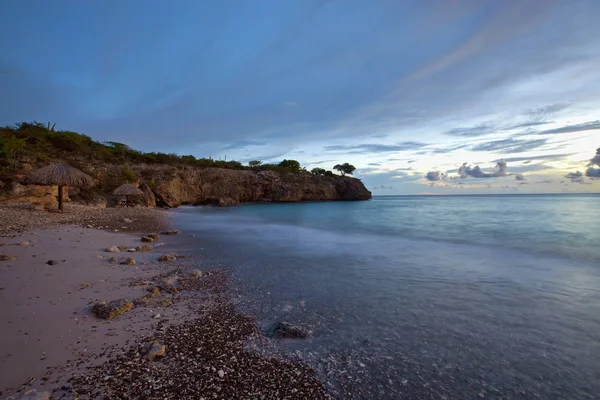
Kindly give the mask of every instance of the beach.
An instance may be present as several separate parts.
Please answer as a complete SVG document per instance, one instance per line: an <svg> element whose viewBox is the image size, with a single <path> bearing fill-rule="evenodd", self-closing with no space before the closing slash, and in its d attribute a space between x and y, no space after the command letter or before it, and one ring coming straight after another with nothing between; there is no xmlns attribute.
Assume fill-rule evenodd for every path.
<svg viewBox="0 0 600 400"><path fill-rule="evenodd" d="M170 251L185 233L169 229L168 211L141 208L99 209L69 205L63 214L36 211L25 205L3 205L0 209L0 253L6 256L0 263L0 324L4 333L0 345L0 398L14 399L27 398L236 398L251 397L274 398L329 398L323 386L307 365L260 354L245 347L247 341L259 342L265 338L253 319L239 313L231 299L228 274L224 269L203 263L201 255L177 256ZM110 319L99 318L93 311L98 311L98 302L123 301L125 313ZM142 237L154 233L152 242L142 242Z"/></svg>

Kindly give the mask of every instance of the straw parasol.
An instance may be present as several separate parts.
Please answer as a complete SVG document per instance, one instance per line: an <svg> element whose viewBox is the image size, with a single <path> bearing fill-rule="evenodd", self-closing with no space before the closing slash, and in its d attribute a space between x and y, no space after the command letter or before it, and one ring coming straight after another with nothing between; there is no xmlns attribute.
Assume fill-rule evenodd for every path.
<svg viewBox="0 0 600 400"><path fill-rule="evenodd" d="M136 187L131 184L123 184L115 189L113 192L113 195L120 196L125 196L127 205L129 205L129 197L132 196L142 196L145 194L140 189Z"/></svg>
<svg viewBox="0 0 600 400"><path fill-rule="evenodd" d="M62 164L52 164L36 170L30 173L22 182L27 185L32 184L46 186L58 186L58 195L59 209L63 211L63 186L76 187L89 187L94 186L95 183L92 177L77 169L68 165Z"/></svg>

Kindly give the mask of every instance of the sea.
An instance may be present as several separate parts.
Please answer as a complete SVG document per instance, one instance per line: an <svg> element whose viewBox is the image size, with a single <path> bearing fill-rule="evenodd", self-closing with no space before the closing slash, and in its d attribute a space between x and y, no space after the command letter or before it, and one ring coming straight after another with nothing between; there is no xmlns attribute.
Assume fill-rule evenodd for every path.
<svg viewBox="0 0 600 400"><path fill-rule="evenodd" d="M311 364L336 398L377 399L600 399L600 195L565 195L379 196L367 201L252 204L226 208L206 207L183 207L172 212L173 223L186 233L180 251L200 254L205 266L224 268L231 272L234 299L241 310L254 317L265 333L279 320L303 326L313 334L309 339L269 341L271 348Z"/></svg>

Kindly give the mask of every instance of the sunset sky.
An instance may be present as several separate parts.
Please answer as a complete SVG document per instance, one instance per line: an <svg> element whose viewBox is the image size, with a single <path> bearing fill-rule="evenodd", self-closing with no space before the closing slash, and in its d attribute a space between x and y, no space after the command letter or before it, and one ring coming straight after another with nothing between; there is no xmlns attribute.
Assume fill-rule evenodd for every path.
<svg viewBox="0 0 600 400"><path fill-rule="evenodd" d="M356 174L374 194L600 192L600 88L600 0L456 1L452 0L378 1L329 0L267 1L119 1L5 0L0 3L0 97L0 125L32 120L57 122L57 128L84 133L99 141L119 141L138 149L243 161L296 159L308 169L349 162L357 167Z"/></svg>

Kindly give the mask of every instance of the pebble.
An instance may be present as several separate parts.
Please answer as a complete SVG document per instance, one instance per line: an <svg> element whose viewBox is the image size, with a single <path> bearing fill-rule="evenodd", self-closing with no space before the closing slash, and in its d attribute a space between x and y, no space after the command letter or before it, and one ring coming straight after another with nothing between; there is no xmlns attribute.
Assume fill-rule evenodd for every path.
<svg viewBox="0 0 600 400"><path fill-rule="evenodd" d="M54 265L59 264L59 261L55 260L50 260L45 263L49 265Z"/></svg>
<svg viewBox="0 0 600 400"><path fill-rule="evenodd" d="M219 370L217 373L220 378L223 378L225 374L223 370Z"/></svg>

